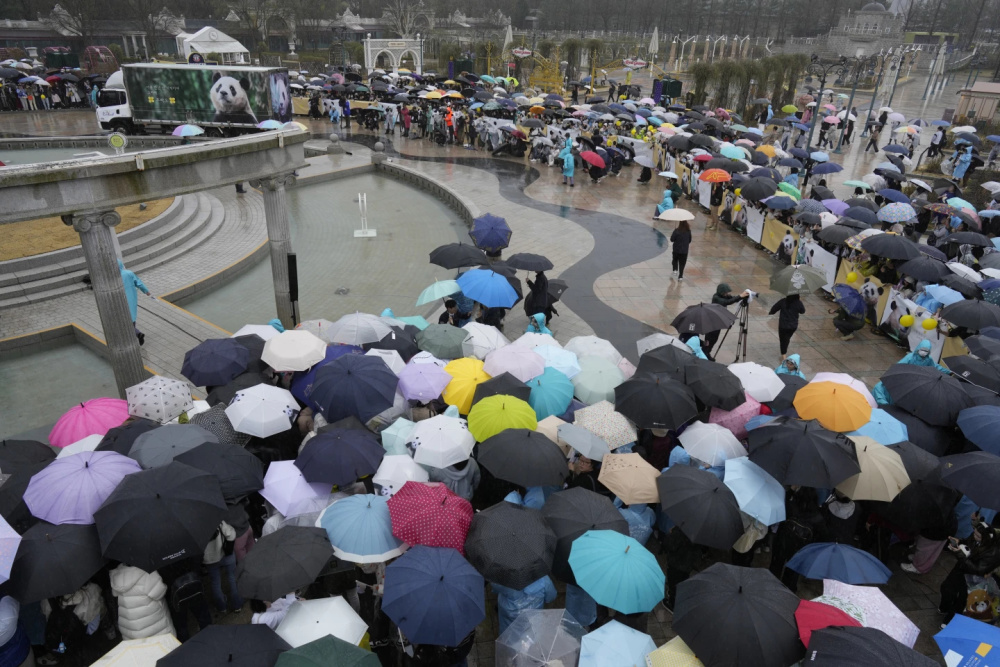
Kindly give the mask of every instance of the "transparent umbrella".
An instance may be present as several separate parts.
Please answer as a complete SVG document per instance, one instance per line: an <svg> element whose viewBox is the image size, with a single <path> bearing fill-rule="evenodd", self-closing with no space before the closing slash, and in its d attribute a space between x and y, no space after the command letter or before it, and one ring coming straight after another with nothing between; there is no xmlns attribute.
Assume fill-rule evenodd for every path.
<svg viewBox="0 0 1000 667"><path fill-rule="evenodd" d="M528 667L556 665L576 665L579 659L581 640L585 633L584 629L565 609L554 610L527 610L521 613L496 641L495 659L497 665L515 665Z"/></svg>

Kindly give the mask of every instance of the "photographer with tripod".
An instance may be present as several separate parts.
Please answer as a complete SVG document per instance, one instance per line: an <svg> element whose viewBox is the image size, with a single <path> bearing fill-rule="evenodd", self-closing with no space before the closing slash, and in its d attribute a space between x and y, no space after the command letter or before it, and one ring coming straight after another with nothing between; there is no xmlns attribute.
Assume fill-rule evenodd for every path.
<svg viewBox="0 0 1000 667"><path fill-rule="evenodd" d="M743 299L749 296L749 292L745 290L737 296L732 295L730 286L726 283L722 283L717 286L716 292L712 298L711 303L726 307L739 302ZM703 350L705 354L712 358L712 351L720 336L721 331L712 331L705 334L705 342L703 346Z"/></svg>

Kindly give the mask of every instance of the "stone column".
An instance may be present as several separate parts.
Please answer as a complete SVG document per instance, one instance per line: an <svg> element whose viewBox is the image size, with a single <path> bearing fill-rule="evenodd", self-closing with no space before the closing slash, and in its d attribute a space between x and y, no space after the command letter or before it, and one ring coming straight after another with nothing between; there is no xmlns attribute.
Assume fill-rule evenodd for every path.
<svg viewBox="0 0 1000 667"><path fill-rule="evenodd" d="M296 178L291 172L266 178L259 181L251 181L252 187L259 187L263 192L266 222L268 236L277 315L284 326L289 329L294 327L292 302L290 298L290 287L287 258L292 249L286 199L286 187L294 184Z"/></svg>
<svg viewBox="0 0 1000 667"><path fill-rule="evenodd" d="M127 302L115 251L114 229L121 221L120 215L113 210L66 215L62 217L64 223L78 232L91 280L108 350L120 397L125 398L125 389L141 382L147 378Z"/></svg>

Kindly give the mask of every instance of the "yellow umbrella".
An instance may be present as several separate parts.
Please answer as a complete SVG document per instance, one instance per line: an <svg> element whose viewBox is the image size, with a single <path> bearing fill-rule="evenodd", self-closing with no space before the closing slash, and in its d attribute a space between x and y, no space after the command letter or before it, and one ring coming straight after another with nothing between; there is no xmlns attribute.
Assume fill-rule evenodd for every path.
<svg viewBox="0 0 1000 667"><path fill-rule="evenodd" d="M835 488L853 500L867 500L891 502L911 481L897 452L866 436L848 436L854 441L861 473L848 478Z"/></svg>
<svg viewBox="0 0 1000 667"><path fill-rule="evenodd" d="M696 657L694 653L681 637L677 636L662 646L646 656L646 666L651 667L704 667L703 663Z"/></svg>
<svg viewBox="0 0 1000 667"><path fill-rule="evenodd" d="M447 81L446 79L443 83L447 85L453 85L457 83L456 81L449 79Z"/></svg>
<svg viewBox="0 0 1000 667"><path fill-rule="evenodd" d="M537 96L529 99L530 104L543 104L545 100L543 97Z"/></svg>
<svg viewBox="0 0 1000 667"><path fill-rule="evenodd" d="M459 92L454 90L447 93L447 97L462 99L463 95Z"/></svg>
<svg viewBox="0 0 1000 667"><path fill-rule="evenodd" d="M109 652L93 663L93 666L102 667L134 667L140 665L154 665L158 659L163 657L178 647L180 643L170 633L147 638L122 641Z"/></svg>
<svg viewBox="0 0 1000 667"><path fill-rule="evenodd" d="M402 74L409 74L413 72L407 68L398 68L397 73Z"/></svg>
<svg viewBox="0 0 1000 667"><path fill-rule="evenodd" d="M754 149L763 153L769 157L773 158L776 154L775 149L773 146L767 144L763 144Z"/></svg>
<svg viewBox="0 0 1000 667"><path fill-rule="evenodd" d="M817 419L824 428L841 432L853 431L870 421L872 409L867 400L861 393L843 384L827 381L822 382L811 382L796 393L793 405L801 418L806 420Z"/></svg>
<svg viewBox="0 0 1000 667"><path fill-rule="evenodd" d="M430 91L425 97L425 99L441 99L443 96L442 92L436 91Z"/></svg>
<svg viewBox="0 0 1000 667"><path fill-rule="evenodd" d="M659 471L634 452L624 454L606 454L603 458L598 480L626 504L651 503L659 503L659 498L656 480L660 475Z"/></svg>
<svg viewBox="0 0 1000 667"><path fill-rule="evenodd" d="M495 435L509 428L515 428L535 430L538 424L535 412L527 402L512 396L504 395L494 395L481 400L473 406L468 414L468 426L469 430L478 442L482 442Z"/></svg>
<svg viewBox="0 0 1000 667"><path fill-rule="evenodd" d="M461 358L449 362L445 367L445 371L449 373L453 379L444 390L443 397L447 404L456 406L461 414L467 415L470 411L475 390L477 385L489 379L490 375L483 371L483 361L471 358Z"/></svg>

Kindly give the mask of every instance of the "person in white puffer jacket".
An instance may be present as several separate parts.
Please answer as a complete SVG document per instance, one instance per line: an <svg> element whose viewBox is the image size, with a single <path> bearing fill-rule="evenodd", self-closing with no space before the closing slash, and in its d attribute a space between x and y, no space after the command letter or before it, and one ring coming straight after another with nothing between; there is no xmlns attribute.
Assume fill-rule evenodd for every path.
<svg viewBox="0 0 1000 667"><path fill-rule="evenodd" d="M113 594L118 598L118 627L124 639L141 639L163 634L176 634L165 598L167 588L158 572L148 573L134 566L120 565L110 572L110 580Z"/></svg>

